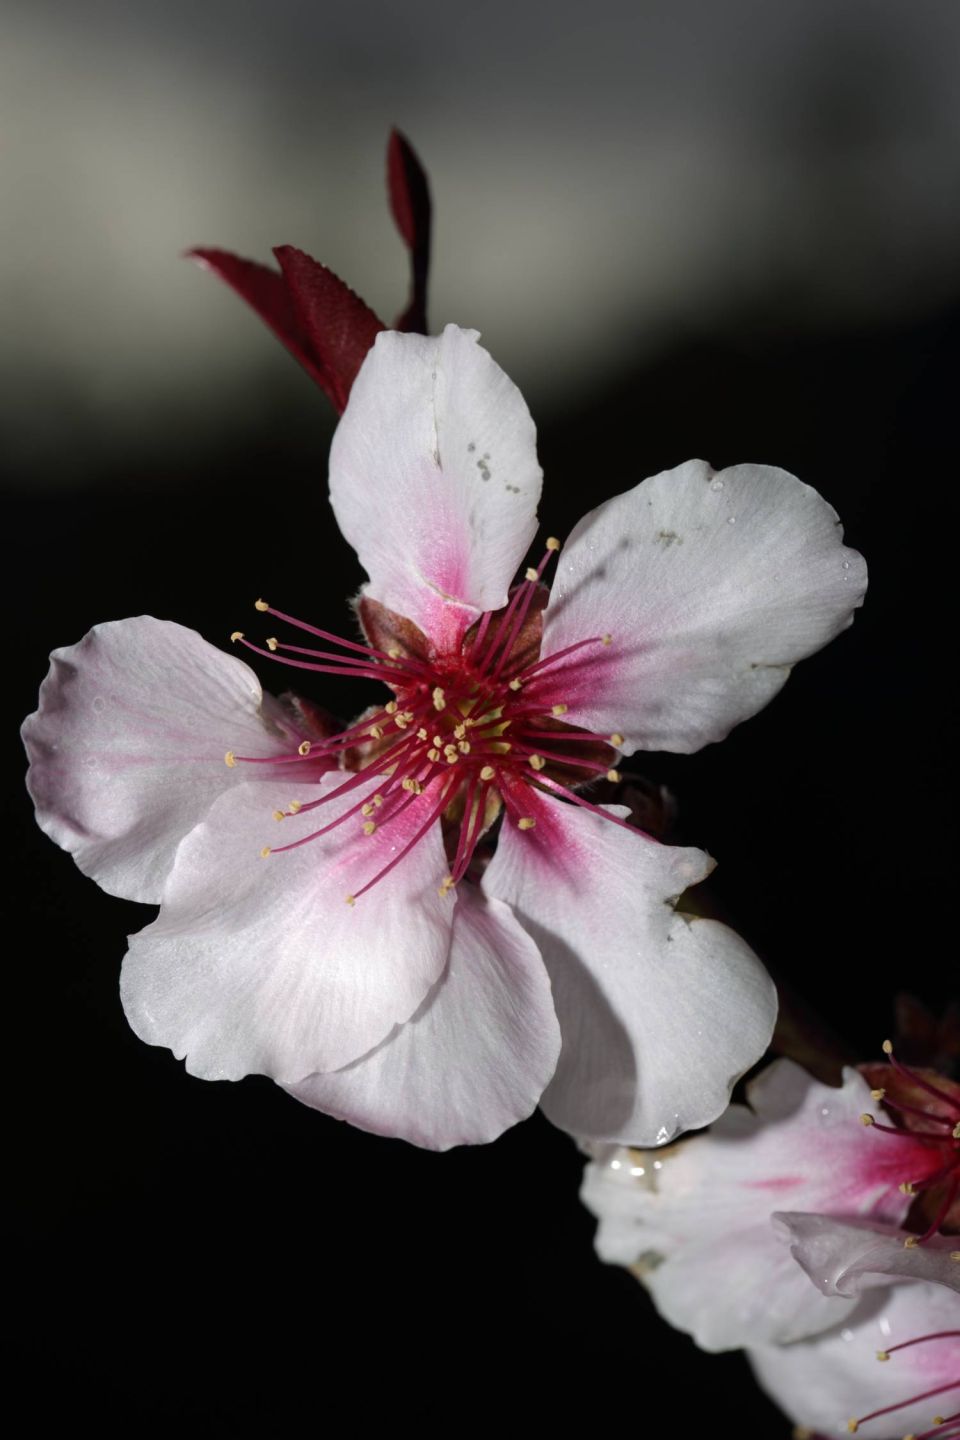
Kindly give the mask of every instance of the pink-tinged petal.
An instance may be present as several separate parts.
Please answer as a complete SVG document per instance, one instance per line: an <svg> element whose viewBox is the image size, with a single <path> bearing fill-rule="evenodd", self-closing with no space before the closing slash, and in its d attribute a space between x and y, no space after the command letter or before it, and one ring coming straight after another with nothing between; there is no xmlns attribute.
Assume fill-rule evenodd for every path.
<svg viewBox="0 0 960 1440"><path fill-rule="evenodd" d="M835 1297L822 1296L796 1263L772 1214L784 1208L898 1224L912 1203L897 1187L921 1163L931 1163L930 1151L862 1125L859 1117L870 1104L870 1088L856 1070L845 1070L843 1087L823 1086L790 1060L781 1059L768 1066L747 1088L753 1110L732 1104L706 1135L693 1137L661 1152L617 1152L587 1167L582 1199L600 1220L596 1244L603 1259L639 1266L661 1312L671 1324L690 1333L703 1348L712 1350L792 1340L836 1324L846 1314ZM840 1292L854 1304L854 1290Z"/></svg>
<svg viewBox="0 0 960 1440"><path fill-rule="evenodd" d="M338 523L371 579L367 594L419 626L439 650L453 649L478 612L505 604L510 583L534 536L542 475L536 456L535 427L520 392L477 341L477 333L449 325L439 338L389 332L379 336L356 380L349 405L335 434L330 455L330 497Z"/></svg>
<svg viewBox="0 0 960 1440"><path fill-rule="evenodd" d="M795 1424L835 1440L849 1440L851 1420L933 1391L941 1392L864 1423L861 1433L872 1440L896 1440L908 1433L927 1434L936 1414L949 1415L960 1409L960 1369L956 1339L932 1340L892 1354L887 1362L879 1362L876 1355L908 1340L960 1327L960 1299L935 1283L890 1286L881 1305L878 1296L864 1297L853 1317L816 1338L785 1345L751 1349L748 1355L760 1385Z"/></svg>
<svg viewBox="0 0 960 1440"><path fill-rule="evenodd" d="M289 1091L305 1103L372 1132L400 1137L438 1151L460 1144L489 1142L533 1111L555 1068L561 1038L551 999L549 979L536 947L506 907L465 885L458 892L448 968L417 1013L370 1054L336 1073L312 1075Z"/></svg>
<svg viewBox="0 0 960 1440"><path fill-rule="evenodd" d="M28 784L41 828L108 892L129 899L157 904L179 841L199 822L217 797L245 777L240 766L230 770L223 761L227 750L259 756L288 753L296 747L294 723L270 697L264 697L255 674L241 661L214 648L193 631L146 616L98 625L77 644L54 652L37 711L25 720L22 733L31 763Z"/></svg>
<svg viewBox="0 0 960 1440"><path fill-rule="evenodd" d="M898 1280L923 1280L941 1284L960 1293L960 1264L950 1258L957 1241L946 1236L935 1235L921 1245L906 1247L904 1232L898 1228L865 1221L855 1222L836 1220L824 1215L782 1212L773 1216L774 1230L790 1248L790 1253L824 1295L857 1296L864 1290L884 1286Z"/></svg>
<svg viewBox="0 0 960 1440"><path fill-rule="evenodd" d="M693 461L649 479L586 515L575 529L563 551L544 623L544 656L592 636L610 634L610 645L582 650L547 672L551 693L569 706L568 720L594 730L623 733L626 754L638 748L689 752L723 738L731 728L763 707L780 690L793 664L820 648L849 625L866 589L866 568L861 556L843 546L837 513L811 488L781 469L741 464L716 474L704 461Z"/></svg>
<svg viewBox="0 0 960 1440"><path fill-rule="evenodd" d="M274 253L281 267L298 321L308 339L322 377L320 382L340 414L344 411L355 379L376 337L384 328L383 323L343 281L326 267L295 247L275 247Z"/></svg>
<svg viewBox="0 0 960 1440"><path fill-rule="evenodd" d="M257 1072L291 1084L318 1070L337 1069L370 1050L417 1009L444 969L450 944L453 904L437 890L446 867L439 824L433 825L396 867L353 905L346 902L392 860L428 818L436 799L430 790L369 836L358 813L324 836L286 852L260 856L264 843L289 844L336 820L368 792L355 789L278 826L271 816L295 797L302 802L332 794L345 780L341 772L297 791L294 778L248 782L222 797L180 846L157 921L132 938L121 976L121 996L130 1025L145 1042L170 1047L192 1074L211 1079L234 1079Z"/></svg>
<svg viewBox="0 0 960 1440"><path fill-rule="evenodd" d="M387 156L387 182L391 211L398 229L410 253L411 267L411 291L408 306L396 323L395 330L427 334L426 308L428 271L430 257L431 203L428 179L418 156L405 136L395 129L390 134Z"/></svg>
<svg viewBox="0 0 960 1440"><path fill-rule="evenodd" d="M483 883L487 892L507 901L536 940L550 973L563 1041L557 1072L541 1101L545 1114L558 1126L580 1136L649 1145L664 1143L680 1131L709 1123L725 1108L735 1079L759 1057L769 1041L776 1014L776 993L769 977L747 944L721 923L677 914L670 901L709 872L712 863L702 851L663 846L638 831L627 830L597 815L528 790L523 803L536 828L522 830L506 822ZM613 806L609 813L622 817L627 811Z"/></svg>

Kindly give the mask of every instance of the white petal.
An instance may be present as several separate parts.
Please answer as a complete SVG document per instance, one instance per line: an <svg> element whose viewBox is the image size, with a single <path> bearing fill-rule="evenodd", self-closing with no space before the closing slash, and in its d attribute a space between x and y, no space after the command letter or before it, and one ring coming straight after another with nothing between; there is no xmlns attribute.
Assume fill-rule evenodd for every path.
<svg viewBox="0 0 960 1440"><path fill-rule="evenodd" d="M157 904L178 843L199 822L217 797L250 774L224 764L227 749L259 756L291 752L297 741L282 729L279 707L262 693L257 678L245 663L215 648L185 627L146 616L98 625L77 644L52 652L51 668L41 688L39 710L25 720L22 733L31 762L28 784L42 829L111 895Z"/></svg>
<svg viewBox="0 0 960 1440"><path fill-rule="evenodd" d="M912 1202L897 1189L912 1160L874 1128L860 1125L859 1116L870 1103L869 1085L854 1069L845 1070L843 1087L822 1085L792 1061L778 1059L747 1087L753 1109L731 1105L706 1135L693 1137L663 1152L634 1153L629 1166L589 1165L583 1200L599 1217L598 1252L627 1264L652 1255L660 1262L644 1277L663 1316L709 1350L791 1340L833 1326L852 1307L820 1294L794 1260L771 1213L782 1205L841 1216L883 1218L899 1223ZM638 1167L645 1172L631 1184L624 1177Z"/></svg>
<svg viewBox="0 0 960 1440"><path fill-rule="evenodd" d="M132 938L121 976L121 994L128 1020L142 1040L171 1048L193 1075L231 1080L254 1072L292 1083L320 1069L336 1069L368 1051L416 1010L445 967L454 906L437 891L446 869L439 824L435 824L383 880L353 905L345 902L398 853L428 817L436 799L429 789L402 814L365 836L359 814L328 834L294 850L261 858L263 842L288 843L331 821L361 797L357 791L283 823L282 834L271 814L291 800L290 781L252 781L223 796L179 848L157 921ZM345 778L340 774L324 776L313 789L330 794Z"/></svg>
<svg viewBox="0 0 960 1440"><path fill-rule="evenodd" d="M496 854L484 877L484 889L509 903L536 940L550 973L563 1041L557 1073L544 1095L542 1109L555 1124L580 1136L642 1144L662 1144L680 1131L709 1123L724 1109L736 1078L764 1052L776 1015L776 992L767 974L745 942L720 923L678 915L668 901L707 874L712 864L702 851L661 846L638 831L628 831L592 813L528 790L523 802L537 828L522 831L510 822L503 826Z"/></svg>
<svg viewBox="0 0 960 1440"><path fill-rule="evenodd" d="M873 1440L897 1440L907 1433L929 1431L935 1414L950 1414L960 1409L960 1381L956 1339L930 1341L893 1354L887 1362L878 1362L876 1353L914 1338L960 1326L960 1300L949 1291L935 1284L905 1284L862 1299L855 1315L847 1322L814 1339L788 1345L751 1349L748 1354L760 1385L796 1424L841 1440L849 1435L848 1421L945 1385L951 1387L934 1398L919 1401L868 1423L861 1432Z"/></svg>
<svg viewBox="0 0 960 1440"><path fill-rule="evenodd" d="M312 1075L289 1091L309 1105L375 1133L396 1136L433 1149L490 1141L532 1112L554 1070L560 1046L560 1032L552 1004L548 976L536 948L506 906L464 885L458 893L448 968L418 1012L371 1053L336 1073Z"/></svg>
<svg viewBox="0 0 960 1440"><path fill-rule="evenodd" d="M534 536L542 475L536 456L535 427L520 392L477 341L478 334L449 324L439 338L384 331L378 336L359 373L333 441L330 458L330 496L337 521L370 577L369 595L414 622L441 648L453 647L478 612L505 604L509 585Z"/></svg>
<svg viewBox="0 0 960 1440"><path fill-rule="evenodd" d="M898 1280L921 1280L939 1283L960 1293L960 1265L950 1257L957 1244L950 1237L935 1235L921 1245L906 1247L904 1231L868 1221L852 1222L835 1219L819 1214L780 1212L773 1216L775 1228L790 1248L790 1253L824 1295L858 1296L863 1290L884 1286Z"/></svg>
<svg viewBox="0 0 960 1440"><path fill-rule="evenodd" d="M782 686L792 664L822 647L850 623L866 587L866 568L859 554L842 546L842 532L834 510L815 491L783 470L757 465L734 466L716 475L704 461L692 461L647 480L584 516L564 548L544 621L544 657L590 636L610 634L613 642L603 648L587 648L547 674L569 708L568 720L605 733L617 731L626 737L626 754L638 748L688 752L724 737L732 727L762 708Z"/></svg>

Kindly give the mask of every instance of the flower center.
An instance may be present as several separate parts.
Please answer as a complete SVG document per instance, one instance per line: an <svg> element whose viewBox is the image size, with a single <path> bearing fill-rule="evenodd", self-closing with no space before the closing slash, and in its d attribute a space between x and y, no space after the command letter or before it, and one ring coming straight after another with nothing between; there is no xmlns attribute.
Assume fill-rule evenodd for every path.
<svg viewBox="0 0 960 1440"><path fill-rule="evenodd" d="M953 1210L960 1186L960 1088L952 1081L907 1067L894 1056L892 1043L887 1039L882 1046L890 1068L874 1065L862 1067L872 1081L884 1080L871 1090L872 1099L882 1103L898 1123L894 1125L879 1123L874 1115L867 1113L861 1116L861 1122L901 1141L907 1140L928 1153L929 1162L922 1177L907 1178L899 1187L904 1194L919 1197L911 1215L921 1233L910 1234L904 1242L907 1249L926 1243L943 1228L955 1228L957 1218Z"/></svg>
<svg viewBox="0 0 960 1440"><path fill-rule="evenodd" d="M439 889L445 895L465 876L480 840L502 810L522 833L537 827L530 791L572 801L619 825L624 823L576 793L575 787L600 778L617 781L616 752L624 742L621 734L600 735L566 723L562 686L565 666L578 651L586 655L611 643L610 635L595 634L541 659L542 613L547 593L540 581L560 542L550 538L538 567L529 568L501 611L485 612L463 637L458 651L437 653L416 626L373 602L362 599L359 610L382 645L345 640L257 601L257 610L337 647L321 650L271 639L259 647L237 630L230 638L265 658L315 672L374 679L387 684L393 696L329 739L302 742L294 754L277 757L226 756L226 763L283 764L324 757L348 773L348 779L319 799L291 803L276 819L305 814L355 791L357 799L337 819L287 845L263 848L263 856L296 848L352 820L367 836L393 821L425 793L433 799L423 825L382 870L347 899L351 904L393 869L438 820L443 824L449 871Z"/></svg>

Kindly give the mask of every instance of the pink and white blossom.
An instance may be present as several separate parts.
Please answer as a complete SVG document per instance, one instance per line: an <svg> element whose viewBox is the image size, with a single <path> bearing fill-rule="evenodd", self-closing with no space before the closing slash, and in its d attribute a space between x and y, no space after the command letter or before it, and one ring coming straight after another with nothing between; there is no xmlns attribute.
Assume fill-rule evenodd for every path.
<svg viewBox="0 0 960 1440"><path fill-rule="evenodd" d="M853 1432L868 1440L897 1440L908 1435L915 1440L954 1440L960 1403L960 1297L936 1282L894 1283L882 1292L871 1291L845 1320L817 1336L791 1344L764 1346L747 1351L758 1383L798 1426L797 1434L825 1440L842 1440Z"/></svg>
<svg viewBox="0 0 960 1440"><path fill-rule="evenodd" d="M709 1131L658 1154L614 1148L587 1166L582 1196L600 1220L595 1244L603 1260L635 1267L663 1316L709 1351L791 1341L836 1327L857 1309L865 1277L883 1263L889 1267L878 1283L889 1284L896 1272L883 1245L895 1233L901 1254L918 1257L910 1278L950 1279L958 1268L948 1257L925 1255L915 1233L905 1250L902 1225L927 1184L940 1185L956 1171L958 1145L946 1117L932 1140L909 1130L861 1122L880 1105L866 1078L847 1068L840 1088L821 1084L790 1060L780 1059L757 1076L747 1088L748 1106L733 1104Z"/></svg>
<svg viewBox="0 0 960 1440"><path fill-rule="evenodd" d="M586 515L561 553L551 594L542 583L560 547L553 539L519 585L510 585L536 533L541 483L533 423L519 392L469 332L449 326L439 338L381 332L357 375L330 454L330 496L336 518L369 577L356 606L365 641L345 640L260 601L256 609L294 639L232 637L251 651L312 673L361 675L386 684L388 696L337 735L301 705L264 700L252 671L180 627L144 618L100 627L56 660L25 734L40 824L112 893L162 903L158 920L132 938L120 985L128 1019L144 1040L167 1046L207 1079L267 1073L308 1104L367 1128L437 1147L492 1138L541 1103L557 1124L597 1139L656 1145L716 1117L734 1081L766 1048L775 1015L774 988L751 950L723 924L679 913L674 901L712 868L703 851L662 846L626 823L626 810L592 800L582 787L640 748L688 751L721 737L773 697L793 665L847 627L866 587L863 560L843 545L837 515L814 491L783 471L749 464L718 473L697 460L645 481ZM497 850L484 870L477 859L500 824Z"/></svg>

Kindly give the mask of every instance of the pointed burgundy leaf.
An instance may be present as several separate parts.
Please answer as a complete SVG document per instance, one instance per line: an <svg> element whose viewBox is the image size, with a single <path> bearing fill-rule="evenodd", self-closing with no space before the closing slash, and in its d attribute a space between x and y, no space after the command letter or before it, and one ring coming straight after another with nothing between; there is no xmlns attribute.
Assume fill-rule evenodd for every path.
<svg viewBox="0 0 960 1440"><path fill-rule="evenodd" d="M328 386L326 375L313 350L309 333L301 320L281 274L261 264L244 259L224 250L209 248L195 248L187 252L187 258L191 258L229 284L257 313L321 388L337 403Z"/></svg>
<svg viewBox="0 0 960 1440"><path fill-rule="evenodd" d="M353 381L369 349L384 325L356 294L329 269L293 246L281 246L273 250L284 276L298 323L308 338L310 351L322 375L319 381L341 414L345 408Z"/></svg>
<svg viewBox="0 0 960 1440"><path fill-rule="evenodd" d="M411 291L409 304L396 323L397 330L427 333L426 305L431 233L431 202L427 176L412 146L398 130L391 131L387 155L387 175L390 206L396 225L410 252L411 264Z"/></svg>

